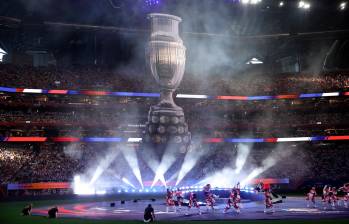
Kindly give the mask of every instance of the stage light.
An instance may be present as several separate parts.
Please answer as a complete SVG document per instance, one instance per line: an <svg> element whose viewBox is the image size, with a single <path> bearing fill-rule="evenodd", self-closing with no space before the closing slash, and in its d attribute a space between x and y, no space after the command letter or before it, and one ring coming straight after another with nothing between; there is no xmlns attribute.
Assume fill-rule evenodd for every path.
<svg viewBox="0 0 349 224"><path fill-rule="evenodd" d="M282 1L280 2L279 3L279 7L283 7L284 6L284 2Z"/></svg>
<svg viewBox="0 0 349 224"><path fill-rule="evenodd" d="M97 193L95 194L100 195L105 195L106 194L106 190L100 190L95 192Z"/></svg>
<svg viewBox="0 0 349 224"><path fill-rule="evenodd" d="M74 177L73 188L74 194L81 195L91 195L95 194L95 190L90 184L86 183L84 183L81 179L79 175L78 175Z"/></svg>
<svg viewBox="0 0 349 224"><path fill-rule="evenodd" d="M339 6L339 9L342 11L346 9L347 7L347 2L341 2Z"/></svg>

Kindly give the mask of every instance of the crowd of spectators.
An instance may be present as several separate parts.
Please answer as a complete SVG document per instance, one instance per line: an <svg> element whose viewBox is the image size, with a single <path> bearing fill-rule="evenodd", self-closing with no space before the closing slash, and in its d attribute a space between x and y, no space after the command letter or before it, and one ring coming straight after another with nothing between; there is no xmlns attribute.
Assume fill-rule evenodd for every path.
<svg viewBox="0 0 349 224"><path fill-rule="evenodd" d="M42 136L51 137L62 136L83 137L96 135L105 137L131 134L141 136L147 121L147 112L140 114L136 111L133 113L125 111L88 110L74 111L56 111L34 110L30 109L26 111L22 110L3 110L0 110L0 125L13 128L0 131L0 135L5 136L15 136L19 137L26 136ZM249 132L249 135L264 137L291 135L301 135L307 133L315 135L312 133L320 129L324 135L324 130L331 129L346 129L349 118L347 113L338 111L330 112L317 112L310 113L307 111L286 111L282 113L263 111L265 112L250 112L246 113L237 111L219 111L210 113L206 110L201 112L193 111L188 111L186 118L191 132L195 134L200 134L209 137L237 137ZM22 127L31 127L29 129Z"/></svg>
<svg viewBox="0 0 349 224"><path fill-rule="evenodd" d="M0 110L0 137L19 136L69 136L76 137L95 136L104 137L125 135L139 138L144 130L149 106L156 103L158 99L132 99L124 97L69 96L14 94L2 94L0 98L0 104L6 108ZM208 100L176 100L184 109L187 123L192 134L210 137L286 137L340 134L348 134L347 125L348 116L342 108L346 98L335 99L258 101L251 101L232 102ZM75 174L85 172L96 164L96 159L108 154L109 146L104 144L61 144L47 143L39 145L39 149L27 144L4 144L0 146L0 183L18 182L63 181L71 181ZM154 84L153 77L137 74L120 74L120 71L112 71L100 68L63 69L54 67L46 68L38 68L0 64L0 86L22 88L110 90L117 91L158 92L158 87ZM345 91L349 91L349 76L342 74L321 74L317 75L301 74L291 74L245 77L229 76L223 77L218 75L204 78L186 73L184 81L178 89L178 93L185 93L215 95L273 95L277 94ZM296 182L300 180L341 180L347 178L349 171L345 165L345 158L349 157L348 153L342 146L332 145L320 147L314 145L290 148L292 158L278 163L260 177L289 178ZM219 144L209 146L212 150L200 159L188 178L200 180L213 171L219 171L236 158L236 145L223 146ZM263 149L251 151L247 164L258 166L272 150L267 147ZM145 160L139 159L139 165L144 179L152 179L152 171ZM124 157L119 157L109 165L119 172L131 171L125 162L119 162ZM171 169L179 171L181 163L177 162Z"/></svg>
<svg viewBox="0 0 349 224"><path fill-rule="evenodd" d="M1 64L0 67L0 86L23 88L58 89L87 90L126 91L142 92L140 91L157 91L158 87L153 79L149 74L145 76L144 71L125 71L105 69L97 67L88 67L67 69L55 67L41 68L37 68L26 66L19 66L8 64ZM349 76L345 74L304 74L279 74L263 75L263 74L247 76L220 74L204 77L194 74L185 74L185 78L178 91L185 93L217 95L245 95L297 93L318 91L322 92L331 91L345 91L349 89Z"/></svg>
<svg viewBox="0 0 349 224"><path fill-rule="evenodd" d="M79 174L86 173L90 170L95 168L104 158L111 157L112 152L110 146L102 145L79 144L75 143L70 145L53 144L41 145L39 150L33 150L27 145L2 145L0 152L1 166L1 183L22 183L33 182L72 181L75 174ZM349 171L346 165L349 153L346 149L345 144L322 144L320 143L311 145L307 144L289 144L269 146L247 146L251 149L246 162L241 172L246 175L254 169L265 165L264 160L271 157L276 161L275 165L266 171L260 174L260 177L271 178L289 178L293 184L311 180L314 181L340 181L347 180ZM227 144L225 145L205 145L200 147L209 147L209 149L200 159L195 166L188 174L186 178L194 182L219 172L228 167L234 168L235 160L238 153L238 145ZM130 172L129 165L123 156L116 156L114 160L109 160L109 166L105 167L105 171L104 175L119 178L118 175L133 176ZM142 152L137 152L139 162L138 162L142 175L143 180L151 180L154 175L148 164L141 155ZM178 171L181 167L181 158L175 163L168 172L173 172ZM116 146L112 150L119 150Z"/></svg>
<svg viewBox="0 0 349 224"><path fill-rule="evenodd" d="M5 183L13 179L17 172L19 172L22 167L26 164L33 158L33 154L31 150L27 147L22 145L21 146L7 145L0 145L0 177L1 183Z"/></svg>

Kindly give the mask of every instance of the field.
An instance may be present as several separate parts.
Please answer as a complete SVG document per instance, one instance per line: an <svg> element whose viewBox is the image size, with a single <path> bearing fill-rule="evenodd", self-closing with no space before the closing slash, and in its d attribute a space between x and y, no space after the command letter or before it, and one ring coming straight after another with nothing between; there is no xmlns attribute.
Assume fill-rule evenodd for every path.
<svg viewBox="0 0 349 224"><path fill-rule="evenodd" d="M20 201L15 202L0 202L0 224L48 224L46 223L55 224L110 224L127 223L131 224L136 223L142 223L142 217L140 217L139 221L126 221L104 220L91 220L81 219L59 218L55 220L48 219L45 217L34 216L28 217L24 217L20 215L21 209L27 204L32 202L26 201ZM263 224L269 223L276 224L298 224L302 223L309 224L329 224L327 223L345 224L349 223L349 219L342 219L330 220L311 220L307 221L301 220L278 220L272 221L268 220L244 221L238 221L234 220L230 221L176 221L165 222L167 221L155 222L158 223L181 223L185 224L194 223L201 224L226 223L230 223ZM69 199L70 200L56 200L34 201L34 207L65 204L80 202L87 202L89 199L77 199L73 200Z"/></svg>

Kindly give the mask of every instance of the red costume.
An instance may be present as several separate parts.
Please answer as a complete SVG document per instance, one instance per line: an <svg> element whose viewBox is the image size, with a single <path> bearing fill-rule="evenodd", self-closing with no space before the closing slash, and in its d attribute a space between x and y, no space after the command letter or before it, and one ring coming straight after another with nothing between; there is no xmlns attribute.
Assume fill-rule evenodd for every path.
<svg viewBox="0 0 349 224"><path fill-rule="evenodd" d="M189 204L188 206L189 208L194 207L199 208L199 205L197 199L197 195L195 193L191 192L189 195Z"/></svg>
<svg viewBox="0 0 349 224"><path fill-rule="evenodd" d="M345 194L343 198L344 206L346 208L348 208L349 194L349 183L345 184L344 185L344 186L339 189L342 190L344 193Z"/></svg>
<svg viewBox="0 0 349 224"><path fill-rule="evenodd" d="M188 212L191 209L191 207L196 207L199 211L200 216L201 214L200 207L198 203L197 196L195 193L191 192L190 191L189 197ZM187 211L186 215L188 215L188 213Z"/></svg>
<svg viewBox="0 0 349 224"><path fill-rule="evenodd" d="M179 206L181 206L183 202L183 200L182 191L178 190L175 192L175 195Z"/></svg>
<svg viewBox="0 0 349 224"><path fill-rule="evenodd" d="M273 207L272 199L270 191L265 191L265 209L266 207L265 213L267 209L272 209Z"/></svg>
<svg viewBox="0 0 349 224"><path fill-rule="evenodd" d="M211 207L213 210L214 203L215 205L215 200L213 196L213 195L210 190L211 190L211 185L209 184L207 184L204 188L203 190L204 192L206 204L206 206Z"/></svg>
<svg viewBox="0 0 349 224"><path fill-rule="evenodd" d="M324 209L326 209L326 204L329 203L330 203L330 189L331 191L330 186L329 188L326 184L323 189L323 191L322 200Z"/></svg>
<svg viewBox="0 0 349 224"><path fill-rule="evenodd" d="M310 191L308 193L306 199L308 201L308 205L307 205L309 208L309 202L312 202L314 207L315 205L315 199L317 194L316 191L315 187L312 187Z"/></svg>
<svg viewBox="0 0 349 224"><path fill-rule="evenodd" d="M166 205L169 206L174 206L175 204L173 198L173 192L169 189L167 189L166 200Z"/></svg>
<svg viewBox="0 0 349 224"><path fill-rule="evenodd" d="M224 210L224 214L226 212L233 206L233 208L237 211L235 212L240 213L240 208L239 204L240 202L240 198L239 191L235 188L233 188L231 192L226 206Z"/></svg>

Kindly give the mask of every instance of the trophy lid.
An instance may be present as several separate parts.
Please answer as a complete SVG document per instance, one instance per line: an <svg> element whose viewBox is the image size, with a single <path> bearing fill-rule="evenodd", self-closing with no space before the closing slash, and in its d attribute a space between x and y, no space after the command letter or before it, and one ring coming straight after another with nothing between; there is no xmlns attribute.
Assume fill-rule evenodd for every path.
<svg viewBox="0 0 349 224"><path fill-rule="evenodd" d="M148 14L147 18L150 19L154 18L155 17L167 19L171 20L175 20L179 22L183 21L182 20L180 17L168 14L156 13L150 13L152 14Z"/></svg>
<svg viewBox="0 0 349 224"><path fill-rule="evenodd" d="M178 42L182 43L182 41L180 37L179 36L179 23L183 20L179 17L167 14L155 13L151 13L153 14L149 14L147 18L151 20L151 40L155 41L156 40L165 41Z"/></svg>

